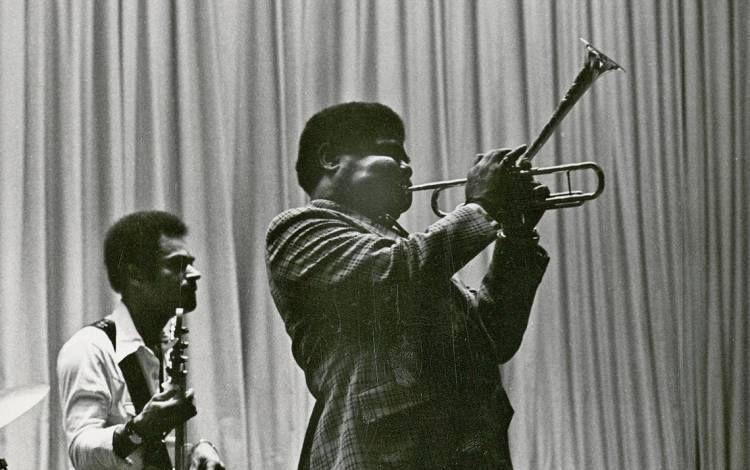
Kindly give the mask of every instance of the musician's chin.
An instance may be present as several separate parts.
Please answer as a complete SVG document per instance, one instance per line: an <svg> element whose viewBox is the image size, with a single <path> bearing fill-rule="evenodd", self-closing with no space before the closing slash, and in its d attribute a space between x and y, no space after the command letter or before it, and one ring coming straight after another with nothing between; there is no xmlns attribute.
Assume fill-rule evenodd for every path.
<svg viewBox="0 0 750 470"><path fill-rule="evenodd" d="M411 207L413 198L412 193L408 189L409 186L404 186L401 191L399 195L398 200L396 204L398 208L397 211L399 216L400 215L405 212Z"/></svg>

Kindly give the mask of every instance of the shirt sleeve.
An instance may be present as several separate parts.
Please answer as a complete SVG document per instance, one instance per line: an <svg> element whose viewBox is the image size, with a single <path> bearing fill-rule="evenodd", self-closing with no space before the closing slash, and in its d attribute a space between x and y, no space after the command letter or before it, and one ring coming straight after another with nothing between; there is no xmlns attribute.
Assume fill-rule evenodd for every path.
<svg viewBox="0 0 750 470"><path fill-rule="evenodd" d="M114 454L112 446L113 434L120 424L109 424L108 419L113 399L111 387L112 381L117 380L114 369L117 365L114 360L113 351L108 353L107 348L112 349L105 334L96 330L93 332L79 333L63 346L58 356L57 371L63 415L63 423L70 460L77 470L132 469L141 468L140 450L125 459Z"/></svg>

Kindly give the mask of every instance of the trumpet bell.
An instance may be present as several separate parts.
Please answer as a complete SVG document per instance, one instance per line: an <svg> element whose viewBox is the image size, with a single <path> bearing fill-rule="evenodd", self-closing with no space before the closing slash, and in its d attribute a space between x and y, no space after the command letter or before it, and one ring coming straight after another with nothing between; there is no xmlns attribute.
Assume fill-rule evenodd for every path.
<svg viewBox="0 0 750 470"><path fill-rule="evenodd" d="M539 175L564 172L567 178L568 190L563 192L553 193L543 201L526 202L520 201L518 206L520 210L538 208L546 210L580 206L586 201L597 198L604 188L604 174L601 168L593 162L578 163L520 170L520 174ZM585 44L586 52L584 64L552 115L543 128L541 132L528 148L520 160L529 163L553 133L567 114L598 77L611 70L624 70L621 66L601 51L597 49L582 38L579 39ZM466 178L446 181L428 183L410 187L409 191L433 190L431 201L431 206L435 214L441 217L446 215L439 207L439 195L441 191L448 188L465 184ZM587 171L593 171L597 179L596 189L589 192L571 189L570 174L575 171Z"/></svg>

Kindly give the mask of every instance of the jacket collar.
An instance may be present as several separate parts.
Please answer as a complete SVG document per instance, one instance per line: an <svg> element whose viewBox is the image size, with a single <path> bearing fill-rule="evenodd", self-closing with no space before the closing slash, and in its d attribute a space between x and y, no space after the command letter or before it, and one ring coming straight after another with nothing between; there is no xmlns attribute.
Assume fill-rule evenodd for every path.
<svg viewBox="0 0 750 470"><path fill-rule="evenodd" d="M407 236L409 236L405 229L398 224L396 220L391 217L387 216L381 219L372 219L336 202L325 199L315 199L310 202L310 206L335 211L343 214L354 220L360 226L370 232L378 234L382 236L394 239Z"/></svg>

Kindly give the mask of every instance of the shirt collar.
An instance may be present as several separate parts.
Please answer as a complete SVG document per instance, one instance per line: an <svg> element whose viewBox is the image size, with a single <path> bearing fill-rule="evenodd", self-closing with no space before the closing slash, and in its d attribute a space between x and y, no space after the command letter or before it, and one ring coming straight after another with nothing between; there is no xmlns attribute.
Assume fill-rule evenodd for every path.
<svg viewBox="0 0 750 470"><path fill-rule="evenodd" d="M117 363L121 361L127 356L142 348L150 351L146 346L135 326L126 305L121 300L109 318L115 322L116 328L116 348L115 352Z"/></svg>

